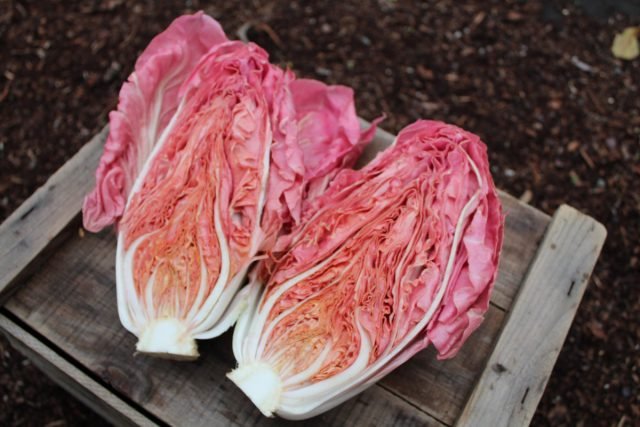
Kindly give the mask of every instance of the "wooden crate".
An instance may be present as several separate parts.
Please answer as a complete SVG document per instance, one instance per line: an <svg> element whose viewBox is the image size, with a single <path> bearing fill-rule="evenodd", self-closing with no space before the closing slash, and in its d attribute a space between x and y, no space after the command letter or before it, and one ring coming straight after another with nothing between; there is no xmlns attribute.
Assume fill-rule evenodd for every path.
<svg viewBox="0 0 640 427"><path fill-rule="evenodd" d="M217 339L200 342L201 359L188 364L133 355L136 339L121 326L117 317L114 272L116 240L112 230L95 235L81 231L79 216L82 198L93 186L93 177L106 135L105 128L0 226L0 295L5 302L0 311L0 327L17 349L29 357L39 368L105 418L117 425L245 426L284 424L283 420L265 418L224 375L234 366L229 333ZM528 424L540 399L583 294L606 235L603 225L565 205L550 217L504 193L500 194L507 216L499 275L485 321L453 360L437 361L433 347L422 352L365 392L325 414L305 422L309 425L428 425L491 426ZM392 135L379 130L366 158L392 142Z"/></svg>

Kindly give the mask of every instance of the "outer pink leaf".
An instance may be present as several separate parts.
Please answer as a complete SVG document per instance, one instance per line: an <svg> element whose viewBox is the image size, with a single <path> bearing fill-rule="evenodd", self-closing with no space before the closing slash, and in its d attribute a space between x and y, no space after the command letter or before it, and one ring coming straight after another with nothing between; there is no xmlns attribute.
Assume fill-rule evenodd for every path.
<svg viewBox="0 0 640 427"><path fill-rule="evenodd" d="M303 151L305 167L305 178L308 188L307 197L312 198L322 193L332 178L343 168L352 166L373 137L378 120L366 131L361 131L359 120L356 114L353 90L345 86L328 86L319 81L307 79L298 79L291 83L291 89L295 105L298 128L298 141Z"/></svg>
<svg viewBox="0 0 640 427"><path fill-rule="evenodd" d="M290 87L293 96L297 125L297 141L303 153L304 169L303 195L301 208L302 220L315 208L315 199L323 193L338 173L354 165L368 143L372 140L378 124L383 118L375 119L367 130L361 130L360 121L356 113L353 89L338 85L330 86L316 80L298 79L291 82ZM277 252L284 250L289 245L292 235L280 235L276 244L267 246ZM299 223L301 218L299 213L295 217L295 224Z"/></svg>
<svg viewBox="0 0 640 427"><path fill-rule="evenodd" d="M110 113L110 131L96 175L96 188L85 199L83 207L83 220L85 228L91 231L97 231L111 224L118 222L123 213L130 190L144 163L168 126L180 103L178 92L180 86L193 70L196 64L211 47L227 40L219 23L200 12L193 15L179 17L162 33L155 37L136 62L135 70L121 89L118 110Z"/></svg>

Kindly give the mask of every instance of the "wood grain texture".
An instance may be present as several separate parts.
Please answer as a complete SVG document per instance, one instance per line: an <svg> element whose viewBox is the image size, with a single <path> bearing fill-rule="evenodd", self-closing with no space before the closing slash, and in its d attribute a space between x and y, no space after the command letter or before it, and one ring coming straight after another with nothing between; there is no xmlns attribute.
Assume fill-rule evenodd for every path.
<svg viewBox="0 0 640 427"><path fill-rule="evenodd" d="M494 340L502 326L505 315L503 311L491 305L482 325L468 340L455 358L447 360L437 360L437 351L431 346L419 353L379 383L412 404L435 416L448 425L452 425L464 406L466 401L479 374L484 367L494 345Z"/></svg>
<svg viewBox="0 0 640 427"><path fill-rule="evenodd" d="M9 294L10 285L18 279L21 274L23 278L33 268L33 263L36 258L59 234L80 211L83 198L94 185L94 174L102 151L102 147L107 135L106 127L89 142L70 160L59 170L0 225L0 306Z"/></svg>
<svg viewBox="0 0 640 427"><path fill-rule="evenodd" d="M505 310L510 308L530 265L536 254L539 245L550 221L550 217L542 212L532 208L499 189L498 193L501 200L505 217L504 239L500 261L498 275L491 298L493 304Z"/></svg>
<svg viewBox="0 0 640 427"><path fill-rule="evenodd" d="M529 425L567 334L606 236L606 230L600 223L568 206L564 205L557 210L507 319L506 325L476 386L457 423L459 427L488 425L495 426Z"/></svg>
<svg viewBox="0 0 640 427"><path fill-rule="evenodd" d="M5 315L0 313L0 328L13 346L30 359L34 365L69 392L112 424L120 426L153 426L157 425L137 410L79 369L73 364L66 360L57 353Z"/></svg>

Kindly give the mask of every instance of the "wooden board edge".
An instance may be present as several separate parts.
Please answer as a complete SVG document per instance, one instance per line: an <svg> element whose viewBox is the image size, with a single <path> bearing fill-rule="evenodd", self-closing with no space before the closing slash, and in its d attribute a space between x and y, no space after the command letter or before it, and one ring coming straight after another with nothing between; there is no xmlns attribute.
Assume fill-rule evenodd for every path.
<svg viewBox="0 0 640 427"><path fill-rule="evenodd" d="M78 233L78 229L82 227L79 213L70 219L66 227L62 228L59 233L52 238L40 251L34 252L28 260L24 258L25 264L22 270L13 275L10 281L0 283L0 307L2 307L10 300L12 296L20 287L20 283L27 282L32 275L38 272L41 267L45 265L51 254L68 240Z"/></svg>
<svg viewBox="0 0 640 427"><path fill-rule="evenodd" d="M551 221L551 216L546 213L523 201L501 189L497 189L497 192L504 206L504 201L508 199L513 203L521 206L532 211L536 217L538 217L542 220L547 221ZM508 215L510 212L503 212L503 214Z"/></svg>
<svg viewBox="0 0 640 427"><path fill-rule="evenodd" d="M562 205L554 214L536 255L529 268L487 363L455 425L461 427L484 425L498 426L529 425L537 407L572 323L607 234L605 227L594 219L567 205ZM537 320L548 325L540 340L531 339L530 331L523 328ZM537 297L548 298L548 304L540 304ZM518 359L518 352L525 356Z"/></svg>
<svg viewBox="0 0 640 427"><path fill-rule="evenodd" d="M0 313L0 329L14 348L29 359L40 370L84 404L109 422L116 426L156 426L159 425L85 373L76 366L68 361L45 343L5 315L4 313Z"/></svg>
<svg viewBox="0 0 640 427"><path fill-rule="evenodd" d="M0 257L0 306L6 302L12 286L30 265L70 223L78 215L85 191L73 191L69 194L69 180L84 169L91 168L74 179L85 178L85 173L93 177L94 171L93 163L97 163L103 144L107 137L108 127L106 126L59 169L0 225L0 247L4 255ZM93 185L91 180L84 180L76 186L87 187ZM60 194L67 194L72 200L60 200ZM46 227L41 227L41 221L47 223ZM55 215L55 221L47 220Z"/></svg>

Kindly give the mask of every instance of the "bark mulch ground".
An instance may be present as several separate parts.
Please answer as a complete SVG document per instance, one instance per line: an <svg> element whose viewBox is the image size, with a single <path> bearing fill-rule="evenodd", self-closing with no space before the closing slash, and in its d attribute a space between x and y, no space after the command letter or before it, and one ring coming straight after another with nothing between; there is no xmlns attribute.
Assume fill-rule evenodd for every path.
<svg viewBox="0 0 640 427"><path fill-rule="evenodd" d="M394 132L420 117L448 120L480 135L489 145L493 173L498 186L551 214L562 202L571 204L605 223L610 236L533 422L537 425L631 426L640 419L640 294L638 283L640 276L640 113L640 59L627 63L613 58L609 49L615 33L640 22L640 7L636 1L439 1L415 2L399 0L359 1L235 1L206 3L197 1L0 1L0 220L7 216L106 123L108 111L116 106L118 90L144 46L178 14L202 9L220 21L232 39L240 33L268 49L274 62L290 67L301 75L354 87L360 115L370 119L384 112L388 117L382 127ZM52 426L96 424L96 416L48 380L2 339L0 343L0 424Z"/></svg>

